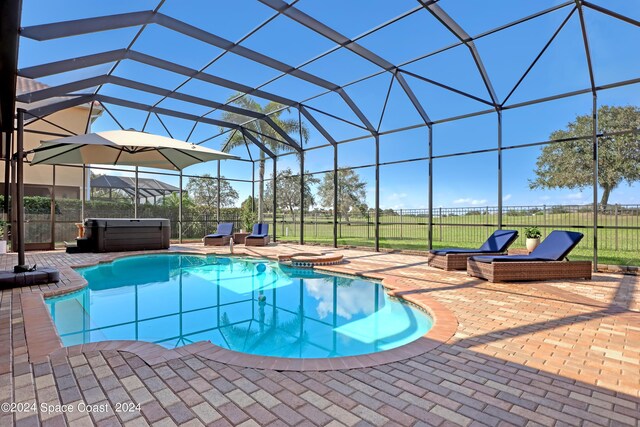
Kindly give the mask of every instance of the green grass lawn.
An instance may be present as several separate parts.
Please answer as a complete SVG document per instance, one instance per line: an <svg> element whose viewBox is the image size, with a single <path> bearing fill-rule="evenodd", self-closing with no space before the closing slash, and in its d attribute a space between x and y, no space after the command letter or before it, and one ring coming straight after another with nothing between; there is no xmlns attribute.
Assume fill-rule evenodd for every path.
<svg viewBox="0 0 640 427"><path fill-rule="evenodd" d="M603 264L640 266L640 215L619 215L607 214L598 216L599 227L606 227L598 230L598 248L599 263ZM554 229L560 229L578 231L585 234L584 239L572 253L570 259L593 260L593 233L592 212L548 213L539 215L513 214L507 211L503 217L504 229L517 229L521 235L511 248L525 248L524 227L535 225L540 227L544 236ZM497 215L491 212L487 214L475 213L434 217L433 236L433 248L454 247L477 248L497 227ZM404 215L380 215L380 248L421 251L427 251L427 220L426 216ZM373 216L368 217L352 217L350 225L344 222L338 226L338 245L364 247L374 247L374 233ZM305 242L322 244L330 246L333 244L333 230L332 217L308 214L305 219ZM276 230L278 241L299 241L299 224L293 222L289 215L284 222L279 215ZM185 241L201 240L203 232L199 223L193 222L197 227L185 227L183 236ZM57 224L57 236L68 234L75 237L76 230L74 223ZM266 217L264 221L272 225L272 218Z"/></svg>
<svg viewBox="0 0 640 427"><path fill-rule="evenodd" d="M601 264L624 265L640 265L640 254L636 251L629 251L605 249L598 250L598 262ZM427 251L427 242L409 238L399 239L390 239L380 238L380 248ZM369 240L354 238L343 238L338 240L338 245L344 245L364 247L373 247L374 243L373 239ZM578 247L571 252L570 259L579 260L593 260L593 250L590 248L582 248ZM433 248L458 247L476 247L480 245L476 242L434 242ZM316 243L328 245L332 245L333 241L331 237L327 238L323 238L305 237L305 243ZM279 241L292 241L297 242L297 237L293 236L278 236ZM511 248L524 248L524 244L517 244Z"/></svg>
<svg viewBox="0 0 640 427"><path fill-rule="evenodd" d="M574 214L554 214L530 216L503 216L504 228L517 229L521 235L511 248L524 248L524 226L540 225L544 236L554 229L562 229L583 232L585 236L581 243L572 252L570 259L593 260L593 232L590 214L581 213ZM477 247L495 230L497 219L494 215L466 215L457 217L435 218L441 225L433 226L434 248L453 247ZM617 229L606 228L598 230L598 262L602 264L625 265L640 265L640 229ZM403 217L401 226L397 216L382 216L380 228L380 247L383 248L427 251L427 228L424 217ZM338 230L338 245L374 247L374 226L362 220L352 219L352 225L343 224ZM308 217L305 222L305 242L333 245L333 225L323 217L323 222L314 223L314 217ZM278 239L284 241L298 241L299 225L292 222L279 222L276 229ZM599 216L599 225L612 227L616 225L624 227L637 227L638 217L617 217Z"/></svg>

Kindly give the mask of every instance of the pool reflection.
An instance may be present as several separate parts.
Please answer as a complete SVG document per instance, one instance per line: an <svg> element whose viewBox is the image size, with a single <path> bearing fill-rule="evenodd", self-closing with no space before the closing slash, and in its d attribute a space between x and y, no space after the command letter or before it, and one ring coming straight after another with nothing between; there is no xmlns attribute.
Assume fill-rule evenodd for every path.
<svg viewBox="0 0 640 427"><path fill-rule="evenodd" d="M132 257L79 271L89 281L89 287L81 292L46 300L64 345L119 339L150 341L172 348L203 340L234 350L248 353L284 357L331 357L370 353L399 346L414 340L431 329L431 319L419 310L389 298L381 285L358 279L320 274L311 270L287 268L276 263L250 260L179 255L157 255L141 257Z"/></svg>

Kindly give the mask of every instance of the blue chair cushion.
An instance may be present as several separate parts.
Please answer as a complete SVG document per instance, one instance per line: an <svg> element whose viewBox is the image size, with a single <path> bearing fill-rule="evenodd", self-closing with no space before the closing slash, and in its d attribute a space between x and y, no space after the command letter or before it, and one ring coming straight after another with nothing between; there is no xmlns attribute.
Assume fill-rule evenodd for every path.
<svg viewBox="0 0 640 427"><path fill-rule="evenodd" d="M458 254L465 254L470 253L468 254L485 253L494 253L498 251L492 250L469 249L451 248L444 248L442 249L434 250L430 250L431 254L439 255Z"/></svg>
<svg viewBox="0 0 640 427"><path fill-rule="evenodd" d="M233 234L233 227L234 227L233 223L220 223L217 228L216 233L218 235L229 236Z"/></svg>
<svg viewBox="0 0 640 427"><path fill-rule="evenodd" d="M230 236L233 234L233 223L220 223L217 228L216 233L212 234L206 235L205 238L218 238Z"/></svg>
<svg viewBox="0 0 640 427"><path fill-rule="evenodd" d="M516 262L539 261L549 261L548 259L538 258L531 255L509 255L489 256L485 256L482 255L478 256L473 256L468 258L475 261L484 263L501 262Z"/></svg>
<svg viewBox="0 0 640 427"><path fill-rule="evenodd" d="M577 232L554 230L543 240L537 248L532 251L531 256L550 260L559 261L565 258L581 240L585 236L581 233Z"/></svg>
<svg viewBox="0 0 640 427"><path fill-rule="evenodd" d="M430 253L438 255L456 254L475 253L493 253L506 251L511 244L518 238L518 231L514 230L496 230L483 244L479 249L471 249L447 248L435 250L431 250Z"/></svg>
<svg viewBox="0 0 640 427"><path fill-rule="evenodd" d="M245 238L263 238L268 236L268 224L262 223L258 223L253 226L252 233L248 236Z"/></svg>
<svg viewBox="0 0 640 427"><path fill-rule="evenodd" d="M481 251L494 252L502 252L506 251L513 242L517 239L518 235L518 231L514 230L496 230L483 244L480 248Z"/></svg>
<svg viewBox="0 0 640 427"><path fill-rule="evenodd" d="M584 237L583 233L558 230L554 230L545 238L537 248L528 255L494 256L473 256L469 258L475 261L484 263L499 262L512 262L516 261L520 262L535 261L562 261L580 241Z"/></svg>

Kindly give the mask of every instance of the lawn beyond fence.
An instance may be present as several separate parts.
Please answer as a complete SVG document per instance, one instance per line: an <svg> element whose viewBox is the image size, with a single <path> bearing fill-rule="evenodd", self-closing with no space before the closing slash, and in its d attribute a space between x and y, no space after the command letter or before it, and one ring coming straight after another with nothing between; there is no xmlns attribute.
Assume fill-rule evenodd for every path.
<svg viewBox="0 0 640 427"><path fill-rule="evenodd" d="M538 226L545 236L551 231L557 229L584 232L585 238L573 252L574 259L591 259L593 255L593 213L590 205L542 206L515 206L503 208L503 228L519 230L520 237L513 247L524 247L524 227ZM598 216L598 251L600 264L640 265L640 205L609 205L606 210L600 209ZM433 227L433 247L451 246L472 247L480 245L498 226L497 207L467 207L463 208L434 208ZM428 210L409 210L386 211L380 215L380 247L398 249L427 250ZM375 230L374 213L365 215L351 216L348 221L344 218L338 218L338 245L375 246ZM310 212L305 215L304 242L333 244L333 217L329 214ZM277 215L277 239L295 241L299 239L299 218L288 215ZM264 219L272 224L272 217Z"/></svg>
<svg viewBox="0 0 640 427"><path fill-rule="evenodd" d="M513 247L524 247L524 227L537 225L545 236L554 229L579 231L585 234L585 238L572 253L572 258L590 260L593 256L593 213L590 205L565 205L543 206L512 206L503 208L503 228L519 230L521 236ZM640 205L610 205L605 209L599 208L598 221L598 254L600 263L623 265L640 265ZM435 208L433 220L433 248L448 247L477 247L498 227L497 207L483 207ZM424 209L386 210L380 214L380 248L426 251L428 247L428 210ZM375 243L374 213L363 215L353 215L348 218L339 217L338 228L338 245L372 247ZM333 245L333 217L331 213L309 212L305 214L305 242ZM72 241L77 231L74 224L80 218L80 202L60 201L55 217L55 236L57 242ZM183 240L197 240L214 231L217 225L217 215L184 214L182 224ZM51 235L51 215L46 213L31 213L27 212L26 242L48 241ZM105 204L91 202L86 204L85 217L133 217L133 206L126 204ZM138 212L139 217L161 217L170 219L172 227L172 239L178 239L178 208L148 205L141 205ZM278 241L299 241L299 217L278 213L276 232ZM242 226L236 209L222 209L219 221L234 222L236 230ZM272 214L267 214L264 221L273 224Z"/></svg>

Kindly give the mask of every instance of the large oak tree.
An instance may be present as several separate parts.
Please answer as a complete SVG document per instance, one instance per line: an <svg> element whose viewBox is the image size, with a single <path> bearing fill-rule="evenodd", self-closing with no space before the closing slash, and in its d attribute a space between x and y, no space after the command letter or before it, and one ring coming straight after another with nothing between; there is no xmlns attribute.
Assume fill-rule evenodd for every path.
<svg viewBox="0 0 640 427"><path fill-rule="evenodd" d="M186 188L189 198L193 201L195 208L203 213L212 214L216 211L218 202L218 180L212 177L208 174L201 175L203 176L190 178ZM233 207L239 196L237 192L228 181L221 177L220 194L220 207Z"/></svg>
<svg viewBox="0 0 640 427"><path fill-rule="evenodd" d="M294 174L289 167L277 174L276 183L277 181L276 189L277 207L283 211L288 211L292 216L294 225L296 222L296 217L295 212L300 210L301 205L300 176ZM304 196L306 208L315 205L315 199L311 187L312 184L318 184L320 180L306 172L304 182ZM270 180L267 185L265 199L268 206L272 206L273 194L273 180Z"/></svg>
<svg viewBox="0 0 640 427"><path fill-rule="evenodd" d="M602 190L601 207L605 209L612 191L624 182L629 184L640 180L640 135L635 131L640 129L640 109L633 106L603 106L598 109L598 132L604 134L599 139L598 183ZM536 164L535 179L530 180L530 189L540 188L555 189L559 188L582 189L591 185L593 181L593 152L591 135L593 122L591 115L580 115L565 128L551 133L550 140L561 140L575 138L579 139L554 143L544 146Z"/></svg>
<svg viewBox="0 0 640 427"><path fill-rule="evenodd" d="M353 170L348 169L338 171L338 212L348 223L351 214L355 212L362 214L366 213L367 209L366 201L366 182L361 181L359 174ZM334 201L334 172L329 172L324 175L321 185L319 187L318 193L322 205L326 207L332 208Z"/></svg>

